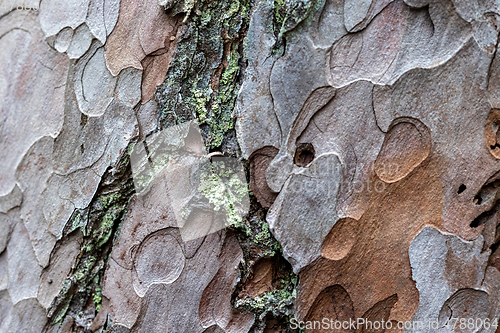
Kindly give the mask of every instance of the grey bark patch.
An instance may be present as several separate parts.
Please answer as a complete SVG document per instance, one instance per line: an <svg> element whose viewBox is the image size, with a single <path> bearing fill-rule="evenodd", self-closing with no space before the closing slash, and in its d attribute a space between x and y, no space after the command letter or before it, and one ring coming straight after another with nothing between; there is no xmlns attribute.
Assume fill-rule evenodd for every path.
<svg viewBox="0 0 500 333"><path fill-rule="evenodd" d="M347 31L351 31L353 28L364 20L372 3L372 0L354 1L350 0L346 0L344 3L344 23Z"/></svg>
<svg viewBox="0 0 500 333"><path fill-rule="evenodd" d="M42 2L40 8L40 24L46 36L53 36L66 27L70 27L74 30L83 23L85 22L90 1L88 0L81 1L75 0L66 1L60 0L47 0Z"/></svg>
<svg viewBox="0 0 500 333"><path fill-rule="evenodd" d="M20 221L14 227L11 237L11 240L7 246L8 260L9 284L9 292L13 304L17 304L18 302L32 298L36 298L38 282L41 272L41 267L38 262L26 229Z"/></svg>
<svg viewBox="0 0 500 333"><path fill-rule="evenodd" d="M113 100L117 79L111 75L105 64L104 52L104 48L94 44L93 49L83 58L79 62L78 70L76 75L75 90L79 107L82 112L88 116L99 116L103 115L107 108Z"/></svg>
<svg viewBox="0 0 500 333"><path fill-rule="evenodd" d="M185 257L178 239L171 235L165 232L160 231L149 235L141 244L138 249L134 262L134 269L138 282L134 281L134 289L140 297L144 296L151 285L156 284L169 284L175 281L180 276L185 264Z"/></svg>
<svg viewBox="0 0 500 333"><path fill-rule="evenodd" d="M0 253L0 291L6 290L5 291L7 292L9 276L8 278L8 256L6 252L5 251Z"/></svg>
<svg viewBox="0 0 500 333"><path fill-rule="evenodd" d="M105 18L104 6L106 2L112 3L117 1L107 0L96 0L91 2L90 0L86 20L86 24L93 36L99 40L103 45L106 43L107 33Z"/></svg>
<svg viewBox="0 0 500 333"><path fill-rule="evenodd" d="M60 52L66 52L70 59L77 59L84 55L91 45L92 39L96 38L103 45L106 43L107 37L114 28L119 16L119 0L73 1L47 0L42 3L39 11L40 23L43 31L48 39L52 39L56 35L55 45L55 49Z"/></svg>
<svg viewBox="0 0 500 333"><path fill-rule="evenodd" d="M67 27L65 28L64 28L57 34L56 39L54 43L54 47L57 51L62 53L67 51L71 43L71 42L74 32L73 28Z"/></svg>
<svg viewBox="0 0 500 333"><path fill-rule="evenodd" d="M320 156L305 169L291 175L270 211L267 218L271 229L277 240L282 244L285 257L293 264L295 273L317 258L321 252L321 245L330 230L338 220L338 216L334 213L340 188L340 179L342 168L337 156L333 154L326 154ZM298 212L295 207L303 207Z"/></svg>
<svg viewBox="0 0 500 333"><path fill-rule="evenodd" d="M77 234L64 239L52 254L49 266L44 269L41 275L38 289L37 298L42 306L47 309L63 287L63 282L69 274L77 256L80 252L80 245L79 241L81 241L80 235Z"/></svg>
<svg viewBox="0 0 500 333"><path fill-rule="evenodd" d="M30 333L36 333L40 331L40 329L44 327L46 322L46 314L45 310L38 302L35 298L23 300L13 306L12 319L11 325L7 332L16 332L20 331Z"/></svg>
<svg viewBox="0 0 500 333"><path fill-rule="evenodd" d="M416 67L425 68L430 68L439 63L443 63L450 59L472 36L472 27L459 17L448 2L430 7L428 13L424 10L412 11L405 5L400 2L393 2L381 11L366 29L357 34L344 36L339 42L334 44L330 61L330 74L335 86L342 86L361 78L382 84L391 84L404 73ZM391 31L386 29L384 24L379 25L379 22L388 22L388 20L394 20ZM452 34L447 30L452 25L457 32ZM385 43L378 43L377 38L387 39ZM407 26L414 26L416 29L407 30ZM402 49L401 45L409 45ZM378 52L374 50L380 48Z"/></svg>
<svg viewBox="0 0 500 333"><path fill-rule="evenodd" d="M8 241L9 239L13 224L13 219L6 214L0 213L0 254L4 251L7 246ZM5 274L7 274L7 270L6 269Z"/></svg>
<svg viewBox="0 0 500 333"><path fill-rule="evenodd" d="M0 328L3 332L7 332L10 326L12 319L13 305L11 302L9 294L7 290L0 290Z"/></svg>
<svg viewBox="0 0 500 333"><path fill-rule="evenodd" d="M0 166L0 195L4 195L11 191L15 183L15 171L23 156L31 145L43 136L48 135L55 137L60 132L63 119L64 97L64 87L66 83L69 63L67 57L59 54L48 46L45 42L35 14L27 11L16 11L1 19L0 24L0 51L4 60L0 67L0 99L2 103L2 111L0 115L0 135L8 141L2 141L3 149L0 150L0 158L2 162ZM27 81L26 77L32 78Z"/></svg>
<svg viewBox="0 0 500 333"><path fill-rule="evenodd" d="M17 184L16 184L9 194L8 194L4 196L0 196L0 212L5 213L6 213L11 209L20 206L22 202L23 198L23 194L21 190Z"/></svg>
<svg viewBox="0 0 500 333"><path fill-rule="evenodd" d="M412 268L412 275L415 280L420 296L419 306L411 321L423 321L430 322L437 321L441 322L440 329L444 330L443 325L447 320L448 310L458 311L453 315L459 317L461 312L464 316L467 302L475 305L470 307L471 314L474 318L474 311L478 311L478 315L482 314L484 318L493 305L489 303L487 294L480 290L484 288L482 284L485 276L485 269L489 254L481 252L483 240L482 236L473 242L466 242L453 235L445 235L430 227L425 227L410 245L409 251ZM461 267L460 272L454 271L452 267ZM477 290L462 288L468 286Z"/></svg>
<svg viewBox="0 0 500 333"><path fill-rule="evenodd" d="M78 59L84 55L89 49L92 43L93 37L88 26L84 23L80 24L74 31L73 37L69 46L66 51L70 59Z"/></svg>

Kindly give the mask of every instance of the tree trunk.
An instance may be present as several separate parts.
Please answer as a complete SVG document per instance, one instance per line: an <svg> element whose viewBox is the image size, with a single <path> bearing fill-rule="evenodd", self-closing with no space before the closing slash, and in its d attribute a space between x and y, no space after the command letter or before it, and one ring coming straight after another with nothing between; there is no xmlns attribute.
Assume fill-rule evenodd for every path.
<svg viewBox="0 0 500 333"><path fill-rule="evenodd" d="M106 0L16 0L0 4L0 148L0 332L391 332L500 332L500 226L498 201L500 184L500 58L497 54L500 8L495 2L446 0Z"/></svg>

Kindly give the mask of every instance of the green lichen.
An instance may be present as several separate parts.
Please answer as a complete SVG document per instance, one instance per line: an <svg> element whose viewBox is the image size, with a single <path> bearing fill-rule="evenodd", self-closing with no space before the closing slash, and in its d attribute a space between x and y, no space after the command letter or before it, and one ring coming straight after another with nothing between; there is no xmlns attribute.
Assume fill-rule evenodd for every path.
<svg viewBox="0 0 500 333"><path fill-rule="evenodd" d="M278 253L282 250L280 245L272 236L270 232L269 227L267 223L262 223L262 227L260 232L256 234L254 238L254 242L258 244L261 248L265 249L264 254L266 256L273 256Z"/></svg>
<svg viewBox="0 0 500 333"><path fill-rule="evenodd" d="M235 308L241 309L255 313L260 322L265 321L266 317L282 318L285 323L289 324L294 315L293 311L293 307L297 294L297 287L298 277L291 271L286 271L281 277L279 287L271 291L268 291L254 297L246 296L235 299L234 304Z"/></svg>
<svg viewBox="0 0 500 333"><path fill-rule="evenodd" d="M102 302L102 288L101 286L97 286L93 295L93 301L97 312L99 312L101 308ZM93 282L97 284L100 281L96 281Z"/></svg>
<svg viewBox="0 0 500 333"><path fill-rule="evenodd" d="M252 298L248 296L242 299L236 301L235 306L237 308L243 308L259 315L260 320L264 319L269 312L276 316L290 313L289 308L293 303L296 296L296 291L294 288L292 291L284 289L279 289L263 293L262 295Z"/></svg>
<svg viewBox="0 0 500 333"><path fill-rule="evenodd" d="M303 21L308 18L315 6L318 0L291 0L287 9L287 12L281 27L280 34L283 34L295 28L299 24Z"/></svg>
<svg viewBox="0 0 500 333"><path fill-rule="evenodd" d="M81 211L75 210L70 219L71 223L70 229L69 229L68 233L70 233L78 229L80 229L84 227L86 222L84 218L82 216L80 212Z"/></svg>
<svg viewBox="0 0 500 333"><path fill-rule="evenodd" d="M208 148L216 148L222 145L227 133L234 128L233 110L239 85L240 61L242 57L239 47L248 26L251 0L219 1L206 1L197 1L189 18L183 28L183 34L177 41L177 48L170 66L164 83L158 87L155 95L160 107L160 129L190 120L197 119L202 129L202 133Z"/></svg>
<svg viewBox="0 0 500 333"><path fill-rule="evenodd" d="M232 115L232 110L234 109L235 97L235 92L237 83L237 79L240 69L239 62L240 56L236 49L229 56L228 61L228 65L222 74L219 84L219 88L213 99L212 108L212 116L209 123L211 134L211 147L217 147L221 145L225 134L234 127L234 123Z"/></svg>
<svg viewBox="0 0 500 333"><path fill-rule="evenodd" d="M244 220L242 223L236 224L234 226L238 231L241 234L245 235L245 240L242 239L242 241L250 242L253 244L248 244L252 247L258 248L260 252L258 256L265 257L273 257L281 254L282 249L280 245L272 235L269 228L268 224L258 217L253 217L253 218Z"/></svg>
<svg viewBox="0 0 500 333"><path fill-rule="evenodd" d="M164 6L165 10L169 11L172 15L185 14L186 19L188 18L196 2L196 0L164 0L159 2Z"/></svg>
<svg viewBox="0 0 500 333"><path fill-rule="evenodd" d="M273 51L275 53L281 54L284 52L285 38L288 34L302 23L306 21L311 22L312 13L323 8L325 0L274 0L274 32L277 37L277 41Z"/></svg>
<svg viewBox="0 0 500 333"><path fill-rule="evenodd" d="M216 212L223 211L227 219L226 225L238 225L242 223L242 217L245 213L246 201L248 201L248 185L245 179L241 179L240 175L229 165L223 159L212 163L204 163L205 170L200 174L200 182L198 190L208 201Z"/></svg>
<svg viewBox="0 0 500 333"><path fill-rule="evenodd" d="M153 157L151 153L148 157L150 158L151 162L146 165L142 170L136 170L133 177L136 190L140 192L140 191L148 186L153 180L165 167L171 160L173 156L167 153L157 153Z"/></svg>
<svg viewBox="0 0 500 333"><path fill-rule="evenodd" d="M274 15L275 21L277 26L280 27L282 26L285 19L287 5L285 0L274 0Z"/></svg>
<svg viewBox="0 0 500 333"><path fill-rule="evenodd" d="M198 89L194 89L193 92L194 98L192 104L198 117L197 117L201 124L206 123L208 114L207 105L210 100L209 94L204 92L204 91Z"/></svg>

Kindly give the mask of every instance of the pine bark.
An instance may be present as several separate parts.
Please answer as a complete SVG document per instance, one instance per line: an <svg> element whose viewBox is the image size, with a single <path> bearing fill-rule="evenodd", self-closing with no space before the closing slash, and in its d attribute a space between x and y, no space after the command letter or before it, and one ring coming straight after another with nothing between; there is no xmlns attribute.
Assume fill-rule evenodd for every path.
<svg viewBox="0 0 500 333"><path fill-rule="evenodd" d="M357 332L410 331L408 322L419 332L500 332L500 227L498 198L500 179L500 66L498 52L500 6L494 2L447 0L64 0L12 1L0 4L0 259L0 332Z"/></svg>

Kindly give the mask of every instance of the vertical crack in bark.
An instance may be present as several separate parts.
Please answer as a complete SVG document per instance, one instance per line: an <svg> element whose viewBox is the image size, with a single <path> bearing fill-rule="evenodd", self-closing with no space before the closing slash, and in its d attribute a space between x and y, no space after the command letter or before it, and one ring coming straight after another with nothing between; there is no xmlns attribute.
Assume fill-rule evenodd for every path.
<svg viewBox="0 0 500 333"><path fill-rule="evenodd" d="M48 314L52 325L60 325L67 316L73 317L75 321L74 325L87 331L96 314L100 310L102 298L101 294L103 277L112 247L113 240L119 231L119 226L125 213L129 201L135 190L132 179L129 155L130 149L135 143L131 143L117 163L106 171L102 178L97 191L91 203L86 209L74 211L64 230L63 239L72 234L80 234L82 238L80 252L70 273L64 282L62 289L49 308Z"/></svg>

